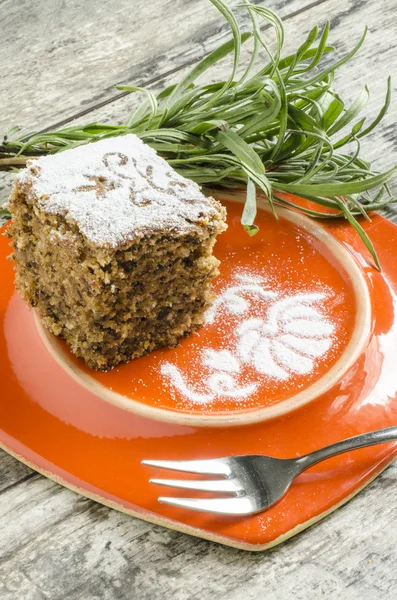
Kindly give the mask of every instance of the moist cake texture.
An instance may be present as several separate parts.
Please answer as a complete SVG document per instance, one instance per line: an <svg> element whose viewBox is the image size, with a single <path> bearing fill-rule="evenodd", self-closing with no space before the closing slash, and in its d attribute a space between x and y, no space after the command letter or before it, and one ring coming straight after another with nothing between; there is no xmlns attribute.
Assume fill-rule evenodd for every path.
<svg viewBox="0 0 397 600"><path fill-rule="evenodd" d="M212 300L211 287L219 262L211 253L217 234L225 229L225 209L213 198L205 197L195 183L182 177L134 134L104 140L33 160L16 178L9 203L13 219L9 232L14 250L12 257L16 265L16 285L24 300L38 311L45 328L64 339L72 351L94 369L106 370L163 346L175 346L180 338L194 331L203 324L205 312Z"/></svg>

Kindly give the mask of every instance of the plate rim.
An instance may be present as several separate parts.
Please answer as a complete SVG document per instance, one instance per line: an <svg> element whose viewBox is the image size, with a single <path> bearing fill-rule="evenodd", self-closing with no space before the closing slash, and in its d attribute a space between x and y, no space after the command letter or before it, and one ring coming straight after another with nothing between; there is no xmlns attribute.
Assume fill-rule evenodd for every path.
<svg viewBox="0 0 397 600"><path fill-rule="evenodd" d="M352 283L357 306L355 326L351 337L344 351L328 372L308 387L280 403L267 407L243 410L236 412L209 414L203 414L172 410L145 404L133 398L124 396L106 387L79 368L64 350L56 337L45 329L37 312L33 311L35 325L42 341L47 350L62 368L75 380L86 389L102 400L129 412L154 420L178 425L210 428L235 427L263 422L287 415L311 403L335 386L360 357L371 332L372 310L369 288L359 263L353 253L340 241L318 223L300 212L284 207L277 207L278 214L299 226L325 244L348 275ZM245 200L241 191L236 192L219 192L212 194L219 200L225 199L241 203ZM271 207L263 196L258 196L259 204L262 209L271 211Z"/></svg>
<svg viewBox="0 0 397 600"><path fill-rule="evenodd" d="M245 542L204 529L183 523L179 521L147 511L140 512L129 508L122 504L106 498L69 482L62 477L37 465L10 448L0 439L0 449L39 474L69 490L83 497L129 516L185 534L236 549L254 552L262 552L268 550L285 542L319 522L346 504L367 487L393 463L397 461L397 456L392 456L373 473L358 487L350 494L326 510L303 522L269 542L260 544Z"/></svg>

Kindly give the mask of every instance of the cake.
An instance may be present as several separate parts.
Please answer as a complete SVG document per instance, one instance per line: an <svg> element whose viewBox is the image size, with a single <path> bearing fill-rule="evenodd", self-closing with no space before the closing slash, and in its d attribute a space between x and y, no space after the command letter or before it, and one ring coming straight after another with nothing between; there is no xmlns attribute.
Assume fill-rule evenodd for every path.
<svg viewBox="0 0 397 600"><path fill-rule="evenodd" d="M204 323L204 313L212 301L211 282L216 275L219 262L212 254L216 236L225 229L225 210L218 201L203 194L197 184L181 176L152 149L133 134L103 140L32 160L16 177L9 203L13 221L9 229L16 269L16 286L24 300L37 310L43 324L53 334L62 338L76 356L80 357L92 368L105 371L161 347L173 347L183 337L197 330Z"/></svg>

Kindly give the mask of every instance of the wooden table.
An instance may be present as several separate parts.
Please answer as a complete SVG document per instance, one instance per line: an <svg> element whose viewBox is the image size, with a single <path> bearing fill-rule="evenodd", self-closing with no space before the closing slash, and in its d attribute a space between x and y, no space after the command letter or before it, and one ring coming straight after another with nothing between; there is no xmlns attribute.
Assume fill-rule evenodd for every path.
<svg viewBox="0 0 397 600"><path fill-rule="evenodd" d="M292 599L390 600L397 597L397 465L389 467L375 482L344 507L309 530L267 553L257 554L234 550L145 523L86 500L33 472L3 452L0 456L0 600L103 600L210 599L223 600ZM184 69L229 36L228 28L207 0L68 0L0 0L1 45L0 50L0 132L16 122L26 131L50 128L78 119L124 121L135 100L131 96L119 98L113 83L149 84L154 90L176 79ZM264 3L284 16L287 33L286 52L297 47L312 26L331 20L331 39L341 56L358 38L364 25L369 24L369 35L361 54L341 72L335 83L346 99L353 99L367 82L372 92L368 113L373 116L382 104L386 76L397 71L397 37L395 0L287 0L268 0ZM388 117L364 145L366 153L379 169L386 169L396 162L396 96ZM9 195L10 175L0 174L0 203ZM397 221L397 213L389 208L388 215Z"/></svg>

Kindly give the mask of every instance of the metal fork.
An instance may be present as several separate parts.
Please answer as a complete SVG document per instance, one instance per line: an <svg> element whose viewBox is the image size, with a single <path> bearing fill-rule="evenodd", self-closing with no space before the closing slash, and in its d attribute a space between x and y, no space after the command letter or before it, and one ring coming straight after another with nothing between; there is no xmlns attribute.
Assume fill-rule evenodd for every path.
<svg viewBox="0 0 397 600"><path fill-rule="evenodd" d="M291 459L282 459L259 455L246 455L204 460L173 461L161 460L144 460L141 464L188 473L222 477L222 479L183 480L175 479L149 479L154 484L189 490L208 492L222 497L200 498L159 497L160 502L197 511L229 515L248 515L260 512L275 504L286 493L294 479L302 472L314 465L333 456L352 450L364 447L397 440L397 426L395 426L349 438L306 455Z"/></svg>

